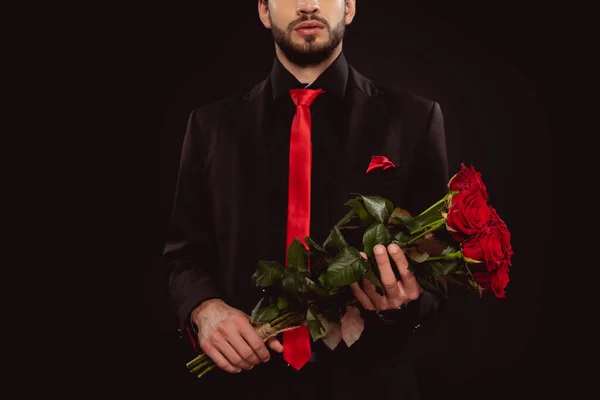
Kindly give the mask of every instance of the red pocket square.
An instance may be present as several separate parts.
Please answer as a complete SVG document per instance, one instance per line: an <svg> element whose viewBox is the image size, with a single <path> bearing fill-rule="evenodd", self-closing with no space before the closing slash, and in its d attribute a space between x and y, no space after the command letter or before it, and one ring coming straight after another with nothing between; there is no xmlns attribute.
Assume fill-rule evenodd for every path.
<svg viewBox="0 0 600 400"><path fill-rule="evenodd" d="M387 158L383 156L371 156L371 161L366 171L366 173L368 173L376 169L381 168L386 169L395 167L394 163L392 162Z"/></svg>

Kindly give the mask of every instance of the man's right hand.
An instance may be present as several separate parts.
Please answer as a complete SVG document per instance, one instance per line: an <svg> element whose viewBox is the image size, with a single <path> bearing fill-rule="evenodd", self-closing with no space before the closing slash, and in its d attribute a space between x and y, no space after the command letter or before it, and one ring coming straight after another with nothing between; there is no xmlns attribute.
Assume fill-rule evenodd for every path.
<svg viewBox="0 0 600 400"><path fill-rule="evenodd" d="M242 369L250 371L257 363L270 361L270 353L250 322L249 316L239 310L229 306L223 301L219 299L211 299L202 303L192 311L191 318L198 328L198 341L202 349L215 363L220 368L231 373L239 373ZM283 351L283 346L276 338L272 338L267 341L270 348L280 353Z"/></svg>

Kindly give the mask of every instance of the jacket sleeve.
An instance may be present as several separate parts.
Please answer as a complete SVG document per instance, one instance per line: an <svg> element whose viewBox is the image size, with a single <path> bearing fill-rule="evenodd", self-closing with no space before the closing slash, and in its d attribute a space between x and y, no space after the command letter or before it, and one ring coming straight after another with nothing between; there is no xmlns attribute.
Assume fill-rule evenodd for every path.
<svg viewBox="0 0 600 400"><path fill-rule="evenodd" d="M218 256L212 199L207 171L210 164L209 153L210 141L206 139L206 131L199 127L198 111L196 110L190 114L183 142L172 211L163 256L169 272L168 290L177 315L181 331L189 329L189 317L192 310L202 302L208 299L221 297L218 288Z"/></svg>

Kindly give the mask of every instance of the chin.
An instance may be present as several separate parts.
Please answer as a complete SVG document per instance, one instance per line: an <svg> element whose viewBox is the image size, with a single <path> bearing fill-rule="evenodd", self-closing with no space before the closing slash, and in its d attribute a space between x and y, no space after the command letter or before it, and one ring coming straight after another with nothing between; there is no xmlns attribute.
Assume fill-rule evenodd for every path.
<svg viewBox="0 0 600 400"><path fill-rule="evenodd" d="M303 47L314 46L320 46L327 42L327 38L320 35L310 35L306 36L302 36L298 39L295 41L297 45L299 45Z"/></svg>

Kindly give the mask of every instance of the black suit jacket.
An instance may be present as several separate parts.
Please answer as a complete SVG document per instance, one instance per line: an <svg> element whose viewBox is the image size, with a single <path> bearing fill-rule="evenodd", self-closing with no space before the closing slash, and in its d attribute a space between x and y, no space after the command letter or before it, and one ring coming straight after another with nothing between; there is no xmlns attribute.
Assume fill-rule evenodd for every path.
<svg viewBox="0 0 600 400"><path fill-rule="evenodd" d="M221 298L234 307L250 313L262 293L249 281L258 261L263 258L270 235L286 233L268 232L263 219L269 207L269 199L266 193L265 128L268 124L267 104L270 94L270 82L267 78L247 92L195 109L190 115L183 145L170 229L164 254L170 273L169 287L179 320L179 330L185 331L191 310L207 298ZM351 104L348 138L339 163L330 173L330 201L339 214L331 216L334 222L348 211L343 205L353 192L370 195L381 195L415 214L425 209L444 195L449 177L443 119L439 105L435 102L383 86L363 76L351 67L347 89ZM361 339L349 349L340 349L339 353L347 353L350 358L336 357L347 364L372 362L373 368L381 368L382 362L393 364L403 357L405 341L413 326L437 309L439 299L425 293L411 306L418 311L393 326L386 325L371 312L365 313L365 330ZM365 173L372 155L384 155L395 164L396 168Z"/></svg>

